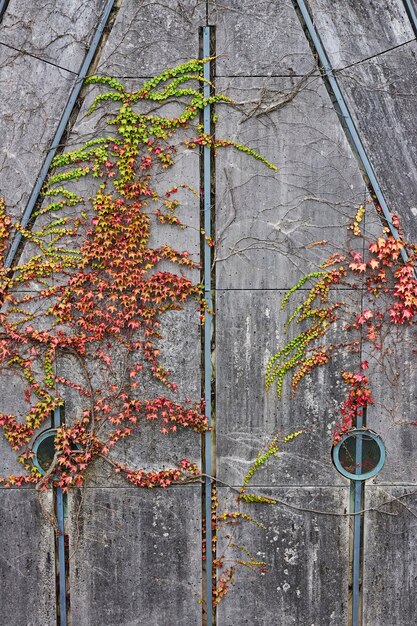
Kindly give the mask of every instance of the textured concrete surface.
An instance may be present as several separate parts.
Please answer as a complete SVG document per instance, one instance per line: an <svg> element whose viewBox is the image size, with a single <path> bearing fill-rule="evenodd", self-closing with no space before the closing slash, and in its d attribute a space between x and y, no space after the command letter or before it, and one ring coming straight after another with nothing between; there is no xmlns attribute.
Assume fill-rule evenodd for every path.
<svg viewBox="0 0 417 626"><path fill-rule="evenodd" d="M91 0L87 3L77 0L58 0L35 3L30 1L10 0L3 18L0 31L0 42L53 64L74 72L78 71L93 34L106 0Z"/></svg>
<svg viewBox="0 0 417 626"><path fill-rule="evenodd" d="M291 505L241 505L241 512L249 514L266 526L266 530L259 528L252 522L245 522L233 527L227 527L220 532L219 551L225 545L225 534L232 535L226 541L241 545L251 553L255 560L265 561L271 566L264 575L243 566L238 566L235 576L235 584L230 592L218 606L218 626L234 626L238 624L266 626L277 624L281 626L300 625L340 626L347 624L349 527L345 514L348 506L348 488L288 488L253 490L253 492L281 500ZM229 492L221 487L219 491L220 510L235 510L236 506ZM247 559L242 550L229 548L225 557ZM325 511L331 515L321 515L313 511Z"/></svg>
<svg viewBox="0 0 417 626"><path fill-rule="evenodd" d="M26 55L0 44L0 87L2 96L0 104L0 131L2 139L2 145L0 149L0 162L1 192L11 213L17 218L21 215L44 160L74 81L73 74Z"/></svg>
<svg viewBox="0 0 417 626"><path fill-rule="evenodd" d="M0 412L6 414L12 414L16 416L19 423L23 423L29 406L25 399L24 391L26 386L24 381L13 371L7 370L3 368L0 374L0 389L2 389L0 396ZM25 473L21 464L17 462L18 453L12 449L10 445L3 436L3 430L1 430L0 443L0 476L5 477L12 475L20 475Z"/></svg>
<svg viewBox="0 0 417 626"><path fill-rule="evenodd" d="M399 214L408 235L415 239L417 216L415 192L417 181L417 146L415 140L415 120L417 72L416 56L417 52L417 42L413 42L340 72L338 77L350 110L389 206L391 210Z"/></svg>
<svg viewBox="0 0 417 626"><path fill-rule="evenodd" d="M340 402L344 399L346 388L340 376L340 368L358 370L360 358L356 355L344 355L336 359L334 365L318 368L315 373L302 381L295 397L291 399L290 378L285 381L281 400L277 397L274 386L265 392L265 369L269 358L293 336L290 330L284 336L283 329L287 317L278 310L284 292L257 290L218 290L217 295L216 333L217 337L217 397L216 401L218 474L221 479L236 485L242 484L243 478L259 452L278 432L283 436L304 428L306 432L296 440L285 445L278 456L270 459L262 471L257 472L254 484L259 485L275 484L280 485L290 484L323 485L339 484L343 481L334 468L331 461L332 431L335 423L340 421ZM343 293L345 300L353 294ZM301 299L294 296L294 302L298 303Z"/></svg>
<svg viewBox="0 0 417 626"><path fill-rule="evenodd" d="M415 38L414 33L402 0L385 0L381 2L364 2L360 0L338 0L337 4L331 0L308 0L308 4L317 30L334 69L339 69L385 52L390 49L403 44Z"/></svg>
<svg viewBox="0 0 417 626"><path fill-rule="evenodd" d="M27 414L30 408L30 405L26 398L27 382L17 367L13 368L7 366L7 364L2 364L0 371L0 413L5 414L11 414L15 416L18 423L24 423ZM17 460L19 453L12 449L10 445L3 436L3 429L1 429L0 436L0 476L19 475L26 473L22 466ZM52 426L52 416L50 420L46 420L41 426L32 438L32 442L40 432ZM38 369L34 368L38 375L38 379L42 380L42 364L39 363ZM36 402L36 397L32 394L31 403Z"/></svg>
<svg viewBox="0 0 417 626"><path fill-rule="evenodd" d="M161 316L161 332L164 338L160 341L161 361L172 373L172 381L177 383L179 392L173 393L144 371L138 380L138 397L142 399L164 395L175 401L183 401L187 397L197 403L201 397L200 385L201 381L200 365L201 361L199 312L197 302L190 300L181 311L171 311ZM186 227L182 229L172 225L162 225L152 217L153 211L163 202L148 207L151 218L151 235L149 246L156 247L166 243L178 250L188 250L198 263L200 252L200 210L198 192L200 184L200 165L198 153L179 145L173 168L156 172L154 184L163 199L167 190L177 185L186 184L192 189L179 189L176 198L180 203L177 214ZM178 429L177 433L165 436L160 433L161 423L149 424L141 424L133 437L119 443L114 450L113 457L135 468L159 469L176 465L184 456L200 464L200 435L187 429ZM109 111L115 112L114 105L101 107L91 116L85 115L97 90L91 89L88 93L71 133L69 143L79 145L91 138L94 134L108 134L113 128L105 124ZM113 363L110 369L91 364L95 387L106 388L111 378L116 379L121 383L121 375L127 354L121 346L115 346L113 352ZM85 402L74 389L63 388L62 392L65 399L68 419L80 418ZM80 384L86 384L77 364L67 358L57 365L62 376L76 377ZM199 282L199 270L185 271L179 266L166 262L159 265L156 271L167 271L179 274L185 274L195 282ZM84 179L71 186L74 190L88 197L94 195L98 180ZM114 484L114 477L104 467L98 466L90 478L95 484ZM161 111L159 107L155 107L161 114L178 115L178 104L173 104ZM136 90L141 81L132 79L124 82L129 89ZM190 133L196 133L195 127Z"/></svg>
<svg viewBox="0 0 417 626"><path fill-rule="evenodd" d="M319 269L319 265L334 251L334 245L346 250L348 239L347 225L365 198L365 187L359 169L321 79L311 77L301 81L297 78L247 79L217 80L218 89L234 99L234 107L217 106L219 120L216 130L217 137L236 140L253 148L279 168L276 173L248 155L229 148L219 150L216 162L216 228L218 244L216 251L216 279L218 288L289 288L307 272ZM331 242L331 248L322 246L307 248L308 244L324 240Z"/></svg>
<svg viewBox="0 0 417 626"><path fill-rule="evenodd" d="M125 0L122 5L99 64L97 72L123 77L136 77L151 76L169 67L173 67L190 59L198 57L199 47L199 28L205 24L206 3L202 0L170 0L170 2L155 2L148 0Z"/></svg>
<svg viewBox="0 0 417 626"><path fill-rule="evenodd" d="M216 25L216 45L218 56L216 63L216 72L218 76L287 76L302 75L315 67L311 52L294 10L291 0L260 0L256 2L249 0L209 0L209 23Z"/></svg>
<svg viewBox="0 0 417 626"><path fill-rule="evenodd" d="M114 489L88 489L85 495L81 516L77 516L77 501L73 494L70 504L70 550L74 551L71 564L72 618L74 624L113 626L172 626L173 622L198 626L201 622L201 607L198 602L201 592L201 549L200 488L196 486L168 490Z"/></svg>
<svg viewBox="0 0 417 626"><path fill-rule="evenodd" d="M380 350L366 348L364 354L369 363L369 379L372 387L375 403L369 406L367 424L382 437L386 447L387 456L385 466L373 481L377 483L415 483L417 479L417 463L415 451L417 447L417 430L416 426L417 412L415 344L416 338L415 330L402 327L393 327L382 339Z"/></svg>
<svg viewBox="0 0 417 626"><path fill-rule="evenodd" d="M34 490L2 489L0 493L0 582L2 591L0 595L0 623L5 625L22 626L55 626L56 622L54 593L55 587L55 564L53 530L42 517L39 505L38 496Z"/></svg>
<svg viewBox="0 0 417 626"><path fill-rule="evenodd" d="M318 267L328 252L321 247L305 247L316 241L329 240L339 248L347 248L346 224L366 197L365 187L291 1L211 0L208 4L208 21L216 25L218 87L236 100L233 108L218 107L217 135L249 144L281 168L277 174L235 150L219 150L216 164L217 294L216 336L218 469L222 481L239 485L257 454L278 431L283 435L303 427L306 432L284 448L251 481L262 493L283 501L276 507L242 507L267 525L266 532L252 524L233 527L233 537L260 559L272 563L272 572L262 576L243 568L237 573L235 588L219 607L218 626L242 624L340 626L348 624L349 536L347 481L338 476L330 460L331 432L345 391L337 380L340 367L358 367L358 356L345 357L334 367L326 367L301 384L297 398L291 401L288 385L282 401L264 389L264 366L282 341L285 316L278 311L283 294L303 274ZM80 510L76 493L70 496L69 519L72 624L113 626L165 626L201 623L201 494L199 485L152 492L128 488L102 465L94 469ZM314 19L386 197L413 233L416 221L415 123L416 45L401 0L376 2L309 0ZM0 31L0 72L3 151L0 161L1 188L15 216L22 211L54 132L104 0L59 2L36 6L11 0ZM385 362L373 354L367 355L376 381L376 404L369 411L369 425L382 434L387 446L387 461L382 473L366 486L367 506L382 510L366 514L364 576L365 626L396 626L405 620L415 624L414 502L411 497L383 504L415 489L415 401L413 337L400 337L388 344ZM97 72L124 77L135 90L137 80L199 55L200 27L206 23L206 1L180 0L162 3L149 0L124 0L106 45L99 55ZM42 522L34 491L2 491L1 614L8 625L29 626L54 624L55 589L52 529ZM200 395L200 338L194 310L167 314L162 359L175 373L180 398ZM200 436L184 432L162 439L156 427L120 446L119 458L139 467L169 466L185 456L200 460ZM153 243L166 241L199 255L199 201L184 192L183 218L191 227L183 231L158 226ZM181 180L199 190L199 158L185 149L174 171L157 177L162 189ZM103 108L90 118L83 117L93 92L85 100L68 142L74 147L102 130L106 118ZM25 414L22 384L11 376L2 386L1 409ZM1 442L2 473L19 472L5 442ZM68 421L80 415L81 405L76 393L66 393ZM232 511L236 505L228 487L219 488L221 506ZM67 359L59 364L60 372L82 377ZM164 392L144 377L146 396ZM376 217L369 208L368 230L375 231ZM78 188L90 196L95 190L83 181ZM105 373L97 369L93 376L106 380ZM355 293L343 294L357 302Z"/></svg>
<svg viewBox="0 0 417 626"><path fill-rule="evenodd" d="M200 387L200 329L198 325L198 314L194 303L184 310L167 313L162 321L161 330L166 339L161 341L161 360L173 373L172 380L178 383L178 392L174 393L151 377L149 373L143 372L137 378L139 385L136 396L140 399L150 399L162 395L176 402L183 402L188 397L194 402L199 402L201 396ZM200 465L201 455L201 435L189 429L179 427L176 433L161 434L162 423L159 419L153 423L142 420L133 429L132 436L117 443L112 452L112 458L134 469L158 470L169 467L177 466L181 459L186 458ZM93 361L89 362L88 367L94 388L106 390L110 380L115 384L122 385L122 378L128 357L125 351L120 349L112 353L113 363L109 368ZM60 391L65 401L66 422L70 423L76 419L80 419L88 403L77 391L68 387L61 386ZM86 384L85 377L72 357L64 357L58 361L58 374L82 385ZM91 472L88 478L96 484L120 484L120 479L114 475L113 469L99 463ZM102 440L106 439L105 433L116 427L108 423L101 431ZM140 361L140 356L136 355L136 360Z"/></svg>
<svg viewBox="0 0 417 626"><path fill-rule="evenodd" d="M409 625L417 622L417 606L415 600L415 592L417 581L416 523L416 485L404 485L400 487L367 487L365 508L377 509L366 514L365 533L364 590L364 625L369 626L396 626L400 624Z"/></svg>

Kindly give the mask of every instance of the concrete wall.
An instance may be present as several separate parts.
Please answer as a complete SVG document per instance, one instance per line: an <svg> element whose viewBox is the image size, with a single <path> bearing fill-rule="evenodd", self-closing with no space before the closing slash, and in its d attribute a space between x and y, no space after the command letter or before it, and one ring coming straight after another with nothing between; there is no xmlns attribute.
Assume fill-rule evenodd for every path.
<svg viewBox="0 0 417 626"><path fill-rule="evenodd" d="M200 27L214 25L216 45L215 88L233 98L233 106L218 105L216 135L248 144L280 168L277 173L238 151L219 150L215 167L215 228L214 271L216 312L214 342L216 469L220 510L236 510L234 493L260 449L276 434L302 429L306 432L271 459L252 481L253 491L281 501L281 506L251 505L241 510L262 521L267 530L239 525L234 540L273 566L264 576L240 567L232 592L218 605L217 626L258 625L349 625L349 483L336 472L330 460L331 434L343 395L336 369L323 369L304 382L294 400L286 387L282 401L264 389L264 366L283 339L285 319L278 311L284 292L307 272L317 269L328 253L320 247L305 247L311 242L327 239L341 249L349 246L346 226L358 206L369 199L369 191L326 86L292 0L174 0L162 3L151 0L120 0L116 5L94 63L94 70L139 86L145 78L200 54ZM70 548L69 579L72 626L161 626L202 624L202 492L199 484L149 492L132 488L97 466L82 497L75 492L69 495L67 527ZM367 3L356 0L309 0L309 9L389 206L400 215L410 236L415 233L417 173L415 126L416 71L414 30L401 0ZM12 216L21 217L105 4L104 0L85 3L73 0L38 3L9 0L0 26L1 144L0 151L0 189ZM413 336L404 341L402 335L394 337L384 363L377 361L377 401L369 416L369 425L382 435L388 448L385 469L366 487L365 537L363 601L365 626L410 626L416 622L415 589L414 503L417 433L413 425L416 405ZM0 575L2 584L0 624L24 626L56 623L54 530L43 517L34 489L0 490ZM178 373L179 396L201 396L200 328L194 310L170 314L174 332L163 344L164 361ZM154 430L150 429L119 451L120 457L142 466L169 465L184 455L201 463L200 437L184 433L162 443ZM199 202L188 199L183 208L184 221L194 226L170 242L199 256ZM84 95L73 117L68 143L81 144L102 122L100 114L86 120ZM3 370L0 410L23 414L21 382ZM199 157L185 153L163 182L186 180L191 187L200 188ZM19 472L6 441L0 441L0 475ZM365 225L373 233L380 220L369 202ZM66 394L67 413L77 414L81 407L75 393ZM359 367L360 356L345 355L337 367ZM60 362L61 371L77 376L74 363ZM163 226L154 236L161 241L167 236ZM353 289L343 298L359 301Z"/></svg>

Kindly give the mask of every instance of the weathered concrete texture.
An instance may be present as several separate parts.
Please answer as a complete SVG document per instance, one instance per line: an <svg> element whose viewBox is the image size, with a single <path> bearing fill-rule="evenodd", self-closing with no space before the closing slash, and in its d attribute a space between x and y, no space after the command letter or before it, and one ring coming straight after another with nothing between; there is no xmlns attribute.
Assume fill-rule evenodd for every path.
<svg viewBox="0 0 417 626"><path fill-rule="evenodd" d="M13 372L3 370L0 374L0 384L2 391L0 395L0 413L5 414L11 414L17 416L18 422L24 422L24 418L28 410L28 405L25 401L24 392L24 382ZM4 437L3 428L0 429L0 476L7 477L10 475L20 475L25 473L21 464L17 463L18 452L13 450L8 442Z"/></svg>
<svg viewBox="0 0 417 626"><path fill-rule="evenodd" d="M205 24L205 0L171 0L165 3L148 0L124 0L99 63L97 72L123 77L151 76L168 68L198 57L199 47L199 28Z"/></svg>
<svg viewBox="0 0 417 626"><path fill-rule="evenodd" d="M364 2L360 0L340 0L336 3L332 0L307 0L315 26L319 34L333 68L339 69L383 52L409 41L415 38L411 24L408 17L402 0L391 0Z"/></svg>
<svg viewBox="0 0 417 626"><path fill-rule="evenodd" d="M56 625L55 599L54 539L52 527L42 518L37 494L32 490L22 490L0 490L0 582L2 591L0 595L0 622L5 625L22 626Z"/></svg>
<svg viewBox="0 0 417 626"><path fill-rule="evenodd" d="M155 247L165 243L178 250L187 250L197 262L200 252L200 200L199 196L200 178L200 161L198 149L188 149L181 143L198 135L198 120L187 129L182 130L171 140L175 145L174 164L168 168L162 168L155 163L151 173L152 179L151 187L158 192L160 200L148 204L147 212L151 217L151 234L149 245ZM107 122L116 116L120 103L106 102L89 116L88 112L97 94L106 92L106 88L89 87L79 114L72 129L68 144L71 150L78 148L85 142L97 137L114 136L115 128ZM169 117L177 117L183 112L187 99L178 100L166 103L141 102L134 108L137 113L146 113L151 111L154 116ZM184 227L166 224L162 225L153 215L156 209L167 210L163 203L167 198L165 194L175 186L178 191L170 196L171 200L176 199L179 203L176 213ZM87 199L94 197L101 180L88 176L77 181L66 183L67 187L88 200L82 208L91 214L91 202ZM182 271L198 282L199 278L198 270L192 273L172 264L165 263L162 270L178 272ZM142 79L122 81L128 91L136 91L144 84ZM67 215L77 214L82 209L78 206L67 210ZM194 89L199 86L195 81L186 84Z"/></svg>
<svg viewBox="0 0 417 626"><path fill-rule="evenodd" d="M232 534L230 541L249 550L255 560L264 561L272 567L263 575L238 565L235 577L235 585L218 606L218 626L235 626L240 623L249 626L294 625L340 626L347 623L349 527L345 514L348 506L348 488L295 488L258 490L254 493L265 495L289 503L293 508L277 505L241 505L241 513L247 513L267 526L266 530L255 526L254 522L243 522L237 526L220 529L219 554L223 548L226 534ZM218 491L220 510L236 510L233 494L221 487ZM243 551L228 549L226 558L248 559ZM313 511L327 511L332 515L319 515Z"/></svg>
<svg viewBox="0 0 417 626"><path fill-rule="evenodd" d="M417 605L415 599L415 591L417 583L416 518L417 511L415 485L405 486L377 488L367 486L365 508L378 508L378 510L366 514L365 530L364 591L364 625L369 626L396 626L400 624L406 626L417 623Z"/></svg>
<svg viewBox="0 0 417 626"><path fill-rule="evenodd" d="M137 377L138 387L136 391L136 397L143 400L164 396L175 402L183 402L188 397L194 403L200 401L200 331L196 303L180 311L167 312L161 320L161 331L165 337L160 341L161 361L172 373L172 381L178 383L178 392L174 393L153 378L145 369ZM134 426L132 436L120 441L112 451L111 457L121 463L125 463L133 469L158 470L175 466L185 457L200 465L201 451L201 435L188 428L178 427L177 433L161 434L162 421L149 422L144 418ZM91 377L92 388L101 390L104 397L108 392L108 388L112 384L122 387L124 378L128 375L129 364L133 358L116 346L112 351L104 348L112 354L112 363L108 366L91 359L86 364ZM89 408L89 401L73 388L61 385L60 392L65 402L65 413L67 424L82 417L83 409ZM87 380L74 357L68 356L59 359L57 366L59 375L77 384L86 386ZM101 464L92 468L89 478L95 484L114 484L114 469L107 467L108 473ZM114 424L108 424L100 428L100 436L104 442L108 432L117 428ZM142 361L138 352L133 359L135 363ZM120 483L116 475L116 483Z"/></svg>
<svg viewBox="0 0 417 626"><path fill-rule="evenodd" d="M216 24L216 75L221 76L285 76L302 75L315 66L310 49L292 4L291 0L260 0L256 2L249 0L211 0L209 4L209 24Z"/></svg>
<svg viewBox="0 0 417 626"><path fill-rule="evenodd" d="M106 0L91 0L87 3L77 0L58 0L42 2L41 4L28 1L16 0L11 0L3 17L0 34L0 42L54 64L74 72L78 71L93 34Z"/></svg>
<svg viewBox="0 0 417 626"><path fill-rule="evenodd" d="M216 237L218 244L216 251L216 275L218 288L289 288L309 271L315 271L336 247L343 250L349 245L346 227L365 198L365 186L359 169L321 79L312 76L302 81L298 78L234 79L230 88L224 79L218 81L218 90L226 92L237 103L233 106L218 106L219 121L215 132L218 137L236 140L252 148L280 168L276 173L248 155L229 148L219 149L216 164ZM330 240L332 248L320 246L308 247L312 242Z"/></svg>
<svg viewBox="0 0 417 626"><path fill-rule="evenodd" d="M72 620L74 624L113 626L168 626L175 624L201 625L201 606L197 603L201 593L201 548L200 487L184 487L165 490L121 489L88 489L84 495L81 514L77 515L77 500L71 495L70 506L70 551L75 551L70 563Z"/></svg>
<svg viewBox="0 0 417 626"><path fill-rule="evenodd" d="M271 458L252 480L253 485L304 485L345 484L331 462L332 431L335 424L340 421L340 404L346 396L346 389L340 375L340 368L357 370L359 366L359 355L342 354L334 363L318 369L301 382L295 397L291 398L290 377L285 379L281 401L277 396L274 384L269 391L265 391L265 369L270 357L296 334L293 330L284 335L283 328L288 316L280 313L279 308L284 292L256 290L250 291L217 291L216 337L217 341L217 396L216 403L218 476L230 484L239 485L260 451L279 433L284 436L302 428L306 431L294 441L284 445L279 455ZM356 296L343 291L344 301ZM293 296L294 306L301 301ZM342 335L338 334L337 342L343 341Z"/></svg>
<svg viewBox="0 0 417 626"><path fill-rule="evenodd" d="M151 216L151 235L149 245L156 248L165 243L178 250L188 250L195 260L199 260L200 244L198 191L200 182L199 159L198 152L179 147L173 168L157 171L153 183L163 199L158 203L152 203L146 208ZM138 378L137 398L148 399L162 395L181 403L187 396L194 402L199 402L201 396L200 385L201 380L200 365L201 361L199 311L197 302L191 300L182 310L165 313L160 317L163 338L160 342L161 361L172 373L172 381L178 384L178 393L174 393L150 376L146 369ZM200 435L188 429L179 428L177 432L165 436L160 432L161 422L151 424L146 422L138 425L138 430L132 437L120 442L113 451L113 458L126 463L133 468L160 469L177 465L183 457L200 463ZM106 124L110 112L114 113L118 104L105 104L90 116L85 115L98 91L93 87L88 93L71 133L68 144L73 149L89 139L115 132L113 127ZM112 354L112 363L109 367L94 360L95 354L87 365L91 375L94 388L106 391L112 384L121 385L128 363L141 361L141 354L128 355L122 344L115 343L111 348L105 345L104 349ZM152 214L157 207L164 208L163 201L166 191L175 186L179 187L175 197L180 203L176 214L187 228L160 224ZM65 401L67 423L81 418L83 409L90 403L77 390L62 386L60 390ZM74 359L68 356L58 361L58 374L78 384L86 385L85 376ZM111 467L96 465L90 475L90 481L99 485L120 484ZM87 198L94 196L100 181L87 177L66 186ZM187 275L197 284L199 280L199 270L190 272L175 264L166 262L159 264L154 270ZM178 115L178 103L164 107L163 115ZM138 89L138 81L128 80L126 87L133 90ZM82 209L78 206L67 210L66 215L76 214ZM91 201L81 208L91 214ZM102 433L102 439L113 426L108 425ZM161 113L161 108L145 104L149 106ZM180 189L181 184L187 185L190 189ZM74 248L74 241L70 241L69 245ZM196 133L195 128L188 133Z"/></svg>
<svg viewBox="0 0 417 626"><path fill-rule="evenodd" d="M416 426L417 414L417 400L416 377L417 366L415 356L416 336L415 329L401 326L392 326L381 339L381 350L371 349L366 345L364 349L364 358L369 362L369 379L375 403L368 406L367 417L367 425L381 436L385 444L387 456L384 467L374 479L375 483L417 483L417 430Z"/></svg>
<svg viewBox="0 0 417 626"><path fill-rule="evenodd" d="M408 235L412 238L416 230L417 214L415 191L417 184L417 146L414 140L416 132L415 115L417 100L416 90L417 80L417 43L415 41L397 49L338 73L338 78L342 89L364 145L391 210L399 214Z"/></svg>
<svg viewBox="0 0 417 626"><path fill-rule="evenodd" d="M14 217L20 217L35 182L58 123L74 80L74 75L64 70L59 69L43 62L0 45L0 87L2 95L0 106L0 131L2 139L2 146L0 153L1 194L5 197L6 204Z"/></svg>
<svg viewBox="0 0 417 626"><path fill-rule="evenodd" d="M30 408L29 404L25 398L25 391L27 384L23 377L18 375L18 372L9 367L4 367L0 372L0 413L14 415L19 423L24 423L27 414ZM0 476L7 477L10 475L22 475L27 473L23 466L17 461L20 451L13 450L3 434L3 428L0 428ZM52 419L45 422L33 437L33 441L39 432L52 426ZM32 397L32 402L36 402L36 398Z"/></svg>

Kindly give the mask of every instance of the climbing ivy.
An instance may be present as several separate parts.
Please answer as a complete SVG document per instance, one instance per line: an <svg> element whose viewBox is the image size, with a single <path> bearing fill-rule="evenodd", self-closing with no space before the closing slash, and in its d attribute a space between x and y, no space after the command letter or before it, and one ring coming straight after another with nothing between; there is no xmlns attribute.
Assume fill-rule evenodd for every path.
<svg viewBox="0 0 417 626"><path fill-rule="evenodd" d="M203 96L203 60L193 60L166 71L144 83L138 90L129 91L122 82L107 76L90 76L84 83L97 90L86 116L103 109L108 119L105 133L55 157L30 229L9 217L4 201L0 201L0 334L0 369L15 373L24 383L23 399L27 406L26 414L0 413L0 425L4 436L23 467L23 473L0 478L0 483L7 487L32 483L43 492L53 485L64 490L82 486L93 463L102 459L129 482L139 487L167 487L174 483L201 480L200 468L185 457L173 468L164 468L164 458L155 461L163 467L152 470L125 465L114 454L116 443L131 438L147 422L158 423L162 437L184 428L200 434L208 429L202 400L174 400L177 389L174 377L160 359L160 340L169 340L168 312L181 310L186 303L193 303L203 324L206 306L200 284L194 278L200 266L187 250L177 250L167 243L152 245L154 223L186 229L181 219L181 199L186 194L197 196L196 207L199 211L198 192L182 182L160 191L161 172L172 167L180 150L200 150L204 145L216 152L223 147L243 152L275 171L277 167L246 145L205 134L198 120L206 104L231 103L223 94ZM33 462L33 444L38 430L49 426L52 412L62 406L67 395L76 399L77 415L68 415L55 435L55 457L49 470L42 476ZM243 546L231 545L241 553L233 568L217 575L224 567L224 557L216 558L214 566L214 604L226 594L236 565L263 568ZM213 492L214 549L218 525L245 522L259 523L241 511L217 513L217 498ZM276 438L265 453L261 454L248 474L238 498L238 504L256 501L246 490L255 471L279 450ZM21 234L25 252L12 267L5 267L5 255L16 232ZM151 384L165 393L150 397L146 389ZM202 235L211 247L216 243L202 231ZM177 115L162 114L162 110L172 111L181 109ZM67 374L61 363L70 360ZM174 108L160 108L170 102Z"/></svg>
<svg viewBox="0 0 417 626"><path fill-rule="evenodd" d="M286 331L290 325L299 324L304 329L285 344L270 358L266 370L266 386L268 390L274 382L277 393L281 398L285 378L290 374L292 393L296 392L301 381L318 367L327 364L338 356L351 352L359 354L365 343L369 345L371 353L381 351L384 332L391 326L414 326L417 320L417 280L414 267L416 258L417 245L405 240L398 216L392 215L392 224L399 234L396 238L387 225L383 228L380 236L373 240L367 240L361 228L365 214L365 208L362 204L358 209L352 223L347 227L359 241L358 250L350 252L348 256L337 253L330 256L318 271L309 273L287 292L281 304L281 309L285 309L291 300L292 296L309 282L313 284L300 304L294 307L285 326ZM341 371L341 378L348 388L346 400L341 405L341 423L336 426L333 434L334 444L354 426L358 411L374 401L368 376L363 373L369 366L368 361L362 360L359 371ZM368 303L366 308L359 304L357 309L343 300L340 287L364 291ZM343 342L323 342L332 330L348 334L348 340ZM407 254L405 262L400 254L406 249Z"/></svg>

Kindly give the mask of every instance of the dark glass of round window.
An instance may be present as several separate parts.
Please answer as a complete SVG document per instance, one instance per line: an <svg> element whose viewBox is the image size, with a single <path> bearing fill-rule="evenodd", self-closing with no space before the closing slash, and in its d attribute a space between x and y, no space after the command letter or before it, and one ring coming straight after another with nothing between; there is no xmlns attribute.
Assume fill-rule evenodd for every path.
<svg viewBox="0 0 417 626"><path fill-rule="evenodd" d="M37 448L36 457L38 463L41 469L46 473L52 464L54 458L55 452L55 430L53 433L49 433L39 444Z"/></svg>
<svg viewBox="0 0 417 626"><path fill-rule="evenodd" d="M36 439L33 446L34 457L33 461L38 470L44 475L52 465L55 453L55 441L56 429L48 429L50 430L43 431Z"/></svg>

